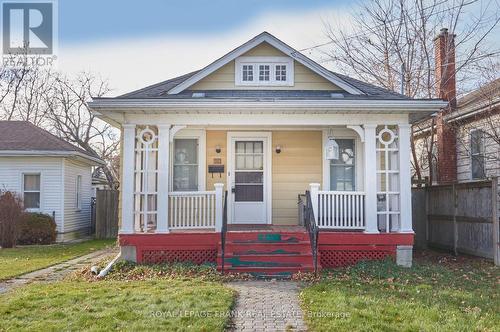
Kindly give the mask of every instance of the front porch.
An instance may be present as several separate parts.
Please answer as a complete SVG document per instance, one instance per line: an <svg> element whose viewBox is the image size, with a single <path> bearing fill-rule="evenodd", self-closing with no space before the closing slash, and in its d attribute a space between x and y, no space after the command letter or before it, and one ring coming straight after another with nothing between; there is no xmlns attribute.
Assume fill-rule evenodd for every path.
<svg viewBox="0 0 500 332"><path fill-rule="evenodd" d="M401 122L394 124L377 124L292 127L276 126L225 126L123 124L123 138L122 223L120 233L120 242L127 258L140 262L190 261L198 263L220 261L222 248L221 234L225 233L230 242L242 236L254 242L256 251L261 245L259 238L293 236L305 246L312 247L305 225L305 193L309 192L314 223L320 231L317 257L321 267L341 266L362 259L373 259L395 256L398 248L411 252L412 240L409 159L409 124ZM333 159L326 156L325 146L332 137L339 145L339 155ZM281 251L280 240L271 245L264 240L267 249ZM305 252L299 248L298 252L305 261L311 259L311 250ZM304 269L299 266L296 270L309 270L312 265L304 263ZM285 262L292 258L283 256Z"/></svg>

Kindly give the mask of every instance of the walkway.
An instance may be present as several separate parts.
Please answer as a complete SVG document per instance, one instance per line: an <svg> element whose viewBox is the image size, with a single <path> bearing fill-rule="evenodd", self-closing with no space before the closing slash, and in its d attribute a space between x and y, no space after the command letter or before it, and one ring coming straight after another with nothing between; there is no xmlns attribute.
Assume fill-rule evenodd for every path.
<svg viewBox="0 0 500 332"><path fill-rule="evenodd" d="M21 286L34 281L44 282L48 282L60 280L70 273L89 265L94 264L106 257L117 253L117 248L107 248L82 256L70 260L65 262L32 272L4 281L0 282L0 294L1 294L13 288Z"/></svg>
<svg viewBox="0 0 500 332"><path fill-rule="evenodd" d="M291 281L239 281L226 284L237 291L238 295L234 312L232 331L306 331L307 329L303 320L303 316L298 299L300 289L299 283Z"/></svg>

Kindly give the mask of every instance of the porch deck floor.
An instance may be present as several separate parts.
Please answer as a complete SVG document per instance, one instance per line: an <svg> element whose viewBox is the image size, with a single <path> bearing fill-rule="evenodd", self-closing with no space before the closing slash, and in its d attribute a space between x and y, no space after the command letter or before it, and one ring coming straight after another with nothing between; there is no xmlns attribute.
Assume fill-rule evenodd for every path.
<svg viewBox="0 0 500 332"><path fill-rule="evenodd" d="M228 231L233 232L253 232L251 231L260 232L305 232L306 230L304 226L294 225L273 225L251 224L232 224L227 226Z"/></svg>

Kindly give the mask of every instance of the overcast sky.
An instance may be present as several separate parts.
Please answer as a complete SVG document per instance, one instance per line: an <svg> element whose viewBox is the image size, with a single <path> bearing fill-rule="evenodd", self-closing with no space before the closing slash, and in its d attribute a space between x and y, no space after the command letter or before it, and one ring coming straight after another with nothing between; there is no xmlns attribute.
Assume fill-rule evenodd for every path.
<svg viewBox="0 0 500 332"><path fill-rule="evenodd" d="M298 50L326 41L323 22L332 19L341 22L352 8L349 1L303 0L264 0L224 1L220 0L202 1L185 0L173 1L88 0L84 1L59 0L59 69L71 73L85 70L97 73L108 80L113 90L112 95L116 95L201 68L263 31L268 31ZM310 56L318 60L321 55L311 53Z"/></svg>
<svg viewBox="0 0 500 332"><path fill-rule="evenodd" d="M108 80L112 89L111 96L121 94L201 68L263 31L268 31L298 50L326 42L324 21L349 27L349 14L355 11L357 1L339 0L132 0L59 0L58 10L59 54L58 68L71 74L83 71L90 71ZM303 52L330 69L339 70L323 59L320 51ZM500 44L500 33L494 32L493 44ZM481 2L474 5L480 6Z"/></svg>

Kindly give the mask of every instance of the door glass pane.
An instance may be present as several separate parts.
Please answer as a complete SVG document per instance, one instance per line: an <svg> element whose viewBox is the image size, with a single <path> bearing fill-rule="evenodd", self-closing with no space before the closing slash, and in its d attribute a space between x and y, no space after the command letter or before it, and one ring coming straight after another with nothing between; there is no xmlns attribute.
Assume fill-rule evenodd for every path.
<svg viewBox="0 0 500 332"><path fill-rule="evenodd" d="M237 141L235 144L236 155L235 184L235 202L263 202L263 180L263 141Z"/></svg>
<svg viewBox="0 0 500 332"><path fill-rule="evenodd" d="M243 185L235 184L235 202L263 202L263 185Z"/></svg>

